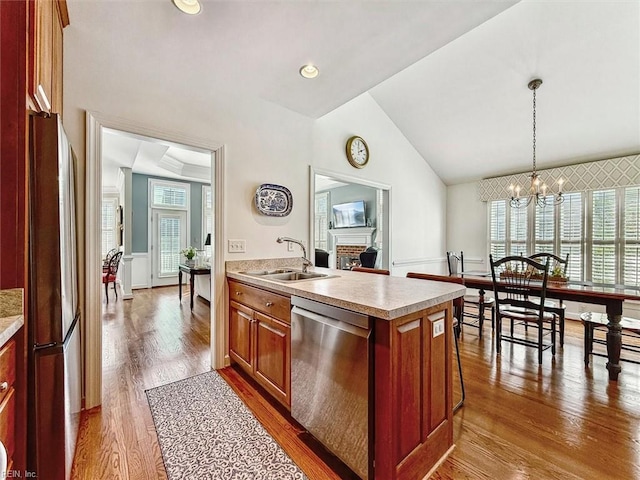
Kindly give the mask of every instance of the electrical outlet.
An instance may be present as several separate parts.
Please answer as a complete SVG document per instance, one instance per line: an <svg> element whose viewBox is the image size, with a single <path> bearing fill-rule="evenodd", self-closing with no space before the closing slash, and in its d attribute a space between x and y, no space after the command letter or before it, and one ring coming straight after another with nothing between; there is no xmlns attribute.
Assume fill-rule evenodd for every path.
<svg viewBox="0 0 640 480"><path fill-rule="evenodd" d="M443 334L444 332L444 320L442 319L434 322L433 323L433 328L432 326L433 332L433 338L437 337Z"/></svg>
<svg viewBox="0 0 640 480"><path fill-rule="evenodd" d="M231 253L242 253L246 252L246 240L242 239L233 240L229 239L228 242L228 252Z"/></svg>
<svg viewBox="0 0 640 480"><path fill-rule="evenodd" d="M293 252L294 250L294 244L291 242L287 242L287 249L289 252Z"/></svg>

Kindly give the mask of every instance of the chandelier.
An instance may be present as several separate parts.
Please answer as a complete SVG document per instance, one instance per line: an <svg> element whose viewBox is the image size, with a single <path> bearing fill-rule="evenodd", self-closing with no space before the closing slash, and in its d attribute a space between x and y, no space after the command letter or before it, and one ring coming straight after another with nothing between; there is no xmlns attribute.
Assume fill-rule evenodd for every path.
<svg viewBox="0 0 640 480"><path fill-rule="evenodd" d="M510 206L517 208L526 207L532 202L541 207L560 204L565 200L562 194L562 190L563 178L558 179L558 194L547 194L547 186L537 173L536 168L536 92L543 82L541 79L533 79L528 84L528 88L533 91L533 169L530 177L530 183L529 190L526 196L521 196L522 188L518 185L511 184L509 188L511 195Z"/></svg>

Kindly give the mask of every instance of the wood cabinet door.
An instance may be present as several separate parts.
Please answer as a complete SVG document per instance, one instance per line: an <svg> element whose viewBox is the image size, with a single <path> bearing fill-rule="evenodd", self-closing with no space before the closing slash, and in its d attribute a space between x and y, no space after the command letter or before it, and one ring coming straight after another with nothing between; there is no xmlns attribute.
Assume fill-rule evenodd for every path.
<svg viewBox="0 0 640 480"><path fill-rule="evenodd" d="M290 329L289 325L271 317L255 312L255 345L256 351L254 367L254 372L256 380L285 406L290 407Z"/></svg>
<svg viewBox="0 0 640 480"><path fill-rule="evenodd" d="M229 312L229 345L230 357L240 365L243 369L249 373L253 373L253 337L252 333L253 317L253 311L247 307L231 300Z"/></svg>
<svg viewBox="0 0 640 480"><path fill-rule="evenodd" d="M29 33L29 73L28 90L31 107L39 111L45 111L55 113L62 113L63 35L63 29L68 23L68 12L65 2L46 0L36 0L30 4L29 13L30 28Z"/></svg>

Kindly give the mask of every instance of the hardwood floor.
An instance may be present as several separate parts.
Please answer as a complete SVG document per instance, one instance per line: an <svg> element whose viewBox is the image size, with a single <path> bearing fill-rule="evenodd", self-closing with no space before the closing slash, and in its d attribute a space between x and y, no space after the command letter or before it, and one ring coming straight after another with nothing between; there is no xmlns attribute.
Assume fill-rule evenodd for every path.
<svg viewBox="0 0 640 480"><path fill-rule="evenodd" d="M166 477L155 430L144 390L210 370L209 347L209 304L199 298L195 298L193 314L189 307L188 290L179 304L177 286L140 290L135 290L133 300L113 300L113 292L108 304L103 303L103 405L84 415L81 423L72 477L79 480L116 479L162 479Z"/></svg>
<svg viewBox="0 0 640 480"><path fill-rule="evenodd" d="M467 327L460 343L467 398L464 406L454 417L455 450L431 478L438 479L640 479L640 366L624 362L618 383L609 383L605 365L606 359L594 356L589 369L584 369L582 347L582 325L578 322L567 322L565 345L553 359L549 351L544 352L543 365L538 366L536 349L504 343L502 357L496 358L490 324L486 324L482 340L478 340L476 328ZM104 310L104 368L103 407L87 414L82 422L73 474L74 479L141 479L166 478L154 427L143 390L209 370L209 305L198 298L192 316L186 299L179 308L175 286L159 289L135 291L133 300L112 302ZM283 409L261 397L257 385L231 367L220 372L269 431L312 480L348 478L350 473L329 456L293 422ZM328 468L327 463L339 471L338 475ZM454 384L454 395L458 395L457 380Z"/></svg>

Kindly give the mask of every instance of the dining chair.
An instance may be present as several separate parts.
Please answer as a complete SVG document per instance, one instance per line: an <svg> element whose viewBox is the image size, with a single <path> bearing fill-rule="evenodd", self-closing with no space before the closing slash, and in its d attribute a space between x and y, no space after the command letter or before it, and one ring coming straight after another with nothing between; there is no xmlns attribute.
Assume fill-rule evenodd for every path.
<svg viewBox="0 0 640 480"><path fill-rule="evenodd" d="M350 270L356 272L371 273L385 275L390 275L390 271L385 269L380 269L365 267L354 267Z"/></svg>
<svg viewBox="0 0 640 480"><path fill-rule="evenodd" d="M108 269L109 263L114 254L118 252L119 248L115 247L108 251L103 262L103 273L105 273Z"/></svg>
<svg viewBox="0 0 640 480"><path fill-rule="evenodd" d="M548 263L539 263L532 259L521 256L509 256L494 261L490 254L490 261L496 307L496 352L500 355L502 340L521 345L536 347L538 351L538 363L541 364L543 351L550 348L555 356L556 330L556 316L546 311L544 306L548 277ZM514 335L514 325L519 324L537 327L537 337L536 341L531 340L527 329L523 335ZM510 332L508 336L504 336L502 332L502 318L510 319ZM544 343L545 336L550 336L550 343Z"/></svg>
<svg viewBox="0 0 640 480"><path fill-rule="evenodd" d="M461 321L464 302L463 297L459 297L453 300L454 311L453 312L453 322L454 341L459 374L461 393L461 398L453 408L454 413L463 406L466 397L463 376L459 347L459 339L461 328ZM412 278L442 282L463 284L463 279L456 277L445 277L438 275L433 275L424 273L412 272L407 272L407 278Z"/></svg>
<svg viewBox="0 0 640 480"><path fill-rule="evenodd" d="M464 305L476 310L478 313L469 312L463 307L461 322L462 325L469 325L479 329L479 338L482 338L483 327L486 309L490 308L492 331L495 323L495 300L490 296L485 294L483 300L479 295L469 294L464 296ZM449 271L449 275L455 275L464 273L464 255L462 251L459 253L451 251L447 251L447 262ZM468 322L464 321L465 317L472 320Z"/></svg>
<svg viewBox="0 0 640 480"><path fill-rule="evenodd" d="M560 345L564 346L565 316L566 307L563 303L562 300L556 301L549 299L545 299L545 310L557 316L559 329ZM528 257L537 261L544 261L549 264L549 272L552 272L556 267L560 267L563 276L566 278L566 274L569 261L569 255L568 252L565 259L550 253L537 253Z"/></svg>
<svg viewBox="0 0 640 480"><path fill-rule="evenodd" d="M585 367L589 367L590 356L595 355L607 358L607 354L599 353L593 351L593 343L607 345L606 338L602 338L608 330L608 325L609 321L606 313L588 312L584 312L580 316L584 326L584 359ZM640 346L638 341L640 337L640 319L628 317L622 317L620 322L622 341L621 349L633 352L636 354L640 353ZM632 358L620 358L620 360L638 364L640 361ZM594 333L598 331L602 332L603 335L598 338Z"/></svg>
<svg viewBox="0 0 640 480"><path fill-rule="evenodd" d="M105 292L107 304L109 302L108 291L108 287L109 283L113 283L116 299L118 299L116 284L117 274L121 257L123 253L121 251L117 251L110 259L106 272L103 268L102 278L102 282L105 286Z"/></svg>

